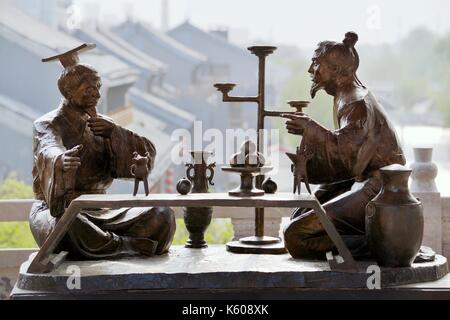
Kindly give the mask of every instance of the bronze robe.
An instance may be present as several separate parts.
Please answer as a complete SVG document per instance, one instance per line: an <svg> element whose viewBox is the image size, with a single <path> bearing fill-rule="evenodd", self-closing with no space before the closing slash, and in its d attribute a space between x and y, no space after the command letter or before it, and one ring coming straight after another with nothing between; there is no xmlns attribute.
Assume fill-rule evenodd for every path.
<svg viewBox="0 0 450 320"><path fill-rule="evenodd" d="M358 251L366 253L367 248L362 249L364 245L365 221L365 206L379 191L381 187L378 169L394 163L405 164L404 155L394 129L383 110L371 93L367 93L362 99L342 106L337 112L339 129L331 131L312 121L306 127L303 134L304 143L314 156L307 164L308 181L313 184L322 184L315 194L326 210L328 215L347 244L354 254L358 256ZM321 256L334 247L314 212L299 208L293 215L292 220L285 229L284 233L287 250L295 257Z"/></svg>
<svg viewBox="0 0 450 320"><path fill-rule="evenodd" d="M80 113L63 103L60 108L43 116L34 122L34 137L33 188L37 201L30 212L30 227L37 243L41 246L72 199L84 194L104 194L115 178L131 179L132 153L136 151L143 155L149 151L152 161L156 154L155 146L147 139L139 136L124 128L116 126L108 140L95 136L87 126L88 116ZM83 210L69 229L68 234L59 247L79 258L100 258L121 255L121 235L155 238L158 243L158 254L167 250L171 243L175 229L173 214L150 208L124 208L117 210L106 209L97 210ZM80 144L84 146L80 154L81 164L74 177L74 185L66 185L68 178L62 168L62 154ZM149 230L144 224L154 230Z"/></svg>

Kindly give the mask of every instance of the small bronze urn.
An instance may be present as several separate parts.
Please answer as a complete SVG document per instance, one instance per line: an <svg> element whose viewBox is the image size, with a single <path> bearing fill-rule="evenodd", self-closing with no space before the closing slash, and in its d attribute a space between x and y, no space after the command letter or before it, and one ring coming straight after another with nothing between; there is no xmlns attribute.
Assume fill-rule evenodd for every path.
<svg viewBox="0 0 450 320"><path fill-rule="evenodd" d="M380 193L366 206L366 232L370 249L378 264L384 267L409 267L414 260L421 246L424 226L423 209L421 202L412 195L408 187L408 179L412 171L401 165L395 164L380 169L383 184Z"/></svg>
<svg viewBox="0 0 450 320"><path fill-rule="evenodd" d="M208 246L204 238L204 234L211 222L213 209L210 207L189 207L184 209L184 219L186 227L189 233L189 239L184 247L191 248L204 248ZM213 154L205 151L194 151L190 153L193 159L193 164L187 164L187 169L186 176L193 183L192 193L208 193L209 185L214 185L213 181L214 175L214 169L216 164L214 163L208 165L208 158Z"/></svg>

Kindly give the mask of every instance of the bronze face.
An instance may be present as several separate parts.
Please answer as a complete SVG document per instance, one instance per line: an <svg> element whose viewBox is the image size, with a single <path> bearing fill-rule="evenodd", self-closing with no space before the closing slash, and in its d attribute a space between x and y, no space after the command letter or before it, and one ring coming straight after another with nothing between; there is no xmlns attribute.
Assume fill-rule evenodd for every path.
<svg viewBox="0 0 450 320"><path fill-rule="evenodd" d="M337 87L342 87L347 86L353 82L362 85L356 75L356 71L359 65L359 56L354 47L358 39L357 33L347 32L342 43L331 41L324 41L319 43L312 59L312 63L308 71L310 74L313 82L310 95L314 98L316 94L320 89L324 89L329 95L335 96Z"/></svg>
<svg viewBox="0 0 450 320"><path fill-rule="evenodd" d="M70 104L74 105L84 110L89 109L95 108L101 96L100 91L101 85L101 79L95 74L85 76L79 87L71 92L68 97Z"/></svg>
<svg viewBox="0 0 450 320"><path fill-rule="evenodd" d="M324 89L328 94L333 95L335 92L336 84L335 79L337 78L334 69L327 60L327 53L323 53L318 49L315 53L312 59L312 62L308 70L309 75L310 74L312 82L311 93L311 97L314 98L319 90Z"/></svg>

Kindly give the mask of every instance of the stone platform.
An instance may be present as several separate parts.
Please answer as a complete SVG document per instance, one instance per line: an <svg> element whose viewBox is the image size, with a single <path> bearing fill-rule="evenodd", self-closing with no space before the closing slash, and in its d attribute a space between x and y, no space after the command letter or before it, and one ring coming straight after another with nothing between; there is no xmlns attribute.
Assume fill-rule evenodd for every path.
<svg viewBox="0 0 450 320"><path fill-rule="evenodd" d="M448 274L447 259L438 255L434 262L415 264L409 268L381 268L381 290L367 290L367 280L374 272L367 273L367 268L375 263L369 261L358 262L359 272L342 272L330 270L327 261L314 261L293 259L288 254L272 255L234 254L226 251L224 245L214 245L204 249L188 249L175 245L169 254L163 256L150 258L130 258L114 261L66 261L51 273L38 275L25 273L33 256L22 265L17 283L11 295L11 299L56 298L117 298L212 299L266 298L275 299L319 297L327 298L353 296L362 297L375 294L397 292L400 288L404 292L414 292L418 287L414 285L404 286L408 284L429 282L434 283ZM70 277L74 275L74 271L79 270L81 274L80 281L81 289L69 290L67 283L77 284L75 279ZM450 279L441 281L438 292L450 295Z"/></svg>

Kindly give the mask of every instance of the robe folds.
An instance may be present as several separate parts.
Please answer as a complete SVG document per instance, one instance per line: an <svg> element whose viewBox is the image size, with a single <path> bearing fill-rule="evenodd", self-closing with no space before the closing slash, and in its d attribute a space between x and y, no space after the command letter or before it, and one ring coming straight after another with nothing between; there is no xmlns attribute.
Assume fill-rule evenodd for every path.
<svg viewBox="0 0 450 320"><path fill-rule="evenodd" d="M375 197L381 188L381 181L379 169L390 164L405 164L405 158L393 126L382 107L370 92L366 91L365 95L360 99L341 106L337 111L338 129L333 131L326 129L313 120L309 121L303 133L302 142L313 155L306 165L309 183L321 185L315 193L320 203L324 205L325 210L351 251L356 255L359 250L364 255L367 249L364 243L365 223L365 208L368 202ZM324 253L333 249L334 245L326 234L318 218L313 211L300 208L295 211L289 224L285 228L284 233L287 250L295 257L323 257Z"/></svg>
<svg viewBox="0 0 450 320"><path fill-rule="evenodd" d="M151 160L149 165L151 170L157 152L151 141L117 125L108 140L94 135L87 125L88 116L72 108L64 101L60 107L35 121L33 147L34 158L33 165L33 190L37 201L32 208L30 214L30 225L37 244L41 246L71 201L82 194L104 194L115 178L132 179L130 168L132 164L133 152L137 151L141 154L149 153ZM159 238L161 250L166 250L172 239L162 239L174 232L173 219L159 219L157 214L161 211L150 208L124 208L116 210L104 209L96 210L83 210L69 230L68 234L61 244L65 250L72 251L80 256L90 258L98 258L117 255L120 250L121 243L119 234L123 233L132 236L144 237L150 235L154 230L128 232L132 228L136 229L136 224L143 224L142 217L146 212L155 211L144 219L152 220L153 226L168 223L169 227L165 226L165 235ZM81 165L75 173L64 172L62 160L64 153L80 144L84 146L77 156L81 158ZM99 114L98 117L108 118Z"/></svg>
<svg viewBox="0 0 450 320"><path fill-rule="evenodd" d="M405 159L398 139L392 124L388 119L383 109L370 92L363 99L343 106L337 113L339 129L331 131L312 121L308 125L303 134L304 143L314 155L312 160L308 162L307 169L309 182L313 184L320 184L333 183L353 179L358 182L362 182L373 176L378 169L394 163L405 164Z"/></svg>

